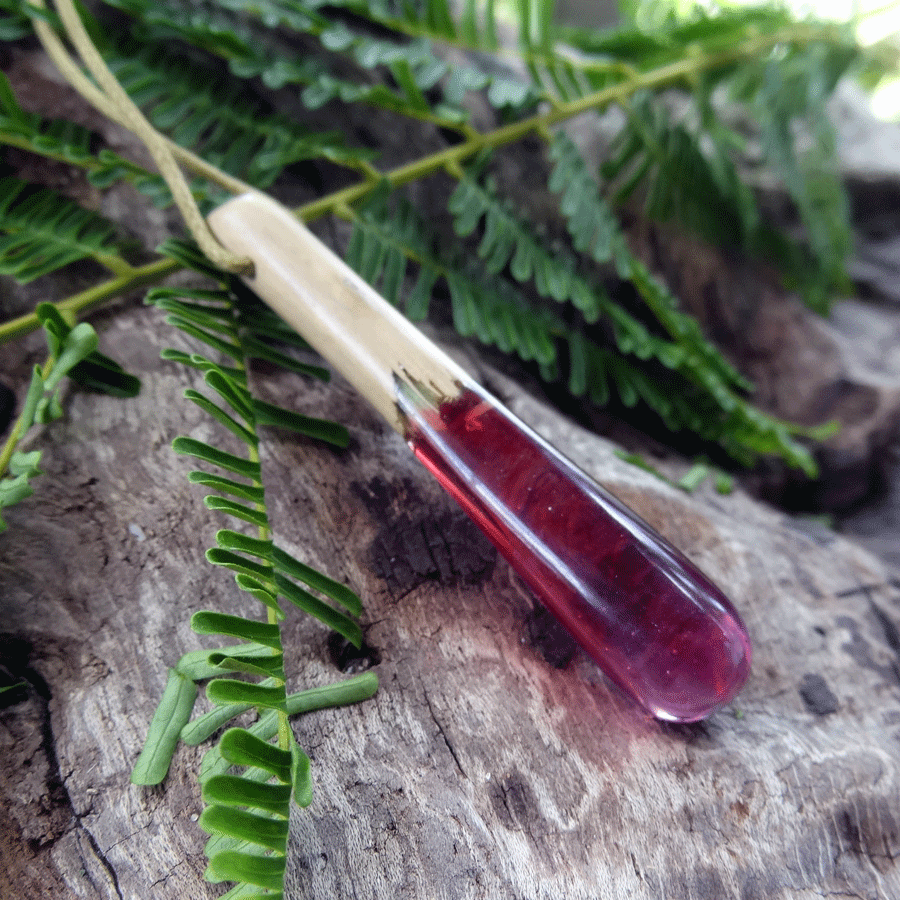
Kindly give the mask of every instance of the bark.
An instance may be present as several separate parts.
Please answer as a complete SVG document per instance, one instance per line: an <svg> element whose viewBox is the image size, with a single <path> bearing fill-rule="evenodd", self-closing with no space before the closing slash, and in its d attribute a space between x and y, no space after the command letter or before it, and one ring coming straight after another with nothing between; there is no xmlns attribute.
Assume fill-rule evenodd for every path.
<svg viewBox="0 0 900 900"><path fill-rule="evenodd" d="M520 413L658 528L727 588L748 624L756 647L753 675L735 705L700 725L674 727L650 720L608 685L589 660L546 631L527 592L386 427L341 383L319 387L265 370L254 374L263 395L308 413L333 415L352 425L353 444L342 453L270 432L262 450L275 532L289 549L360 591L365 603L366 656L348 660L320 626L291 615L287 629L291 689L333 681L345 669L374 665L382 682L376 698L356 707L313 713L295 722L295 733L312 757L316 799L292 821L288 897L445 898L813 898L827 895L884 898L900 895L900 753L900 583L878 560L830 532L801 525L740 494L686 496L616 458L611 445L570 425L488 371L480 375ZM202 645L187 625L197 608L251 612L228 576L203 562L218 523L182 475L190 466L167 447L177 433L211 438L210 425L178 396L194 376L158 359L159 348L181 340L165 330L157 313L137 305L99 324L105 346L145 379L141 397L125 402L80 393L70 397L68 417L42 433L46 472L34 497L9 512L11 530L0 539L4 664L27 683L26 700L2 711L0 897L173 898L217 896L221 889L202 883L204 837L195 823L201 807L195 775L203 749L180 748L162 789L135 789L127 781L167 671L182 653ZM22 346L2 350L3 370L23 375L31 352Z"/></svg>

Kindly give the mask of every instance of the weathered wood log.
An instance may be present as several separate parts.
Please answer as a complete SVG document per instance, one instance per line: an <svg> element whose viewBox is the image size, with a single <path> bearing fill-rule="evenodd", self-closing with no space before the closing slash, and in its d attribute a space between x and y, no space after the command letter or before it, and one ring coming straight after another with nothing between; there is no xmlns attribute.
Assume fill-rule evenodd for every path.
<svg viewBox="0 0 900 900"><path fill-rule="evenodd" d="M368 654L350 666L374 665L382 683L377 697L359 706L311 714L295 722L295 733L313 759L315 802L292 820L288 897L394 898L809 898L826 896L900 897L900 582L873 557L825 530L811 531L740 494L687 496L618 459L607 442L582 432L488 372L489 387L679 546L730 592L756 642L753 674L736 704L700 725L671 727L647 718L613 689L579 651L574 657L533 617L530 596L387 428L344 385L310 386L293 377L260 370L255 380L266 397L313 414L331 414L352 425L353 442L343 453L270 432L262 450L273 525L287 547L360 591L364 601ZM42 433L46 472L34 497L7 513L12 529L0 538L3 662L28 684L26 700L0 713L0 897L211 898L221 891L202 882L204 838L195 821L201 807L195 775L203 749L182 748L162 789L138 789L127 782L169 665L202 642L187 626L197 608L252 611L228 577L202 560L218 524L182 475L189 466L167 447L176 434L210 437L210 425L178 397L193 375L158 360L159 349L181 339L166 332L156 311L135 307L99 323L104 343L145 380L141 397L125 402L84 394L71 396L67 418ZM287 631L292 690L340 677L325 629L291 616ZM20 347L0 350L4 372L24 375L28 352Z"/></svg>
<svg viewBox="0 0 900 900"><path fill-rule="evenodd" d="M739 494L686 496L616 458L610 444L573 427L490 373L490 388L662 531L727 589L747 622L757 649L753 674L738 702L703 725L672 727L650 720L606 684L593 665L534 613L530 596L386 427L343 385L309 386L294 378L258 370L256 384L269 398L312 414L333 415L352 426L353 444L342 453L270 432L263 448L266 482L277 533L290 549L357 589L364 598L367 654L349 659L320 626L292 616L288 629L291 689L329 682L344 668L375 667L383 685L375 699L356 707L315 713L296 721L295 733L313 759L315 802L292 820L289 898L439 898L787 898L900 896L900 631L900 582L876 559L823 529L811 531ZM174 435L212 436L211 426L179 396L193 375L158 360L160 347L181 342L155 312L137 307L97 321L105 346L145 380L141 397L124 402L83 394L72 396L67 417L40 435L45 473L33 498L7 513L12 529L0 538L0 663L26 685L0 714L0 898L214 898L221 889L205 885L196 773L203 749L180 748L162 789L130 787L128 777L171 664L203 642L187 626L197 608L252 612L250 601L202 558L219 524L182 475L190 467L167 447ZM15 87L31 86L30 106L47 113L70 96L47 74L26 66ZM39 353L37 343L0 348L0 372L20 385ZM114 217L136 223L151 247L168 229L138 204ZM127 201L126 192L112 192L106 205Z"/></svg>

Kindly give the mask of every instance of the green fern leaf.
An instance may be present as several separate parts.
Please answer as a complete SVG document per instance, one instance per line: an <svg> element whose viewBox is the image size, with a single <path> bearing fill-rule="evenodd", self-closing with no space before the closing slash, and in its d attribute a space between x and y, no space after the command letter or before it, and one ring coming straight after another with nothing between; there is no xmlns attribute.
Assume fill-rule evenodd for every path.
<svg viewBox="0 0 900 900"><path fill-rule="evenodd" d="M370 151L348 147L340 134L315 132L305 128L285 116L269 112L249 102L239 82L227 79L212 65L205 67L195 59L189 61L173 50L171 41L132 43L127 42L102 47L108 65L136 103L148 111L151 121L180 144L201 154L207 161L229 173L243 178L258 188L268 188L287 166L307 159L326 158L337 163L354 165L371 157ZM214 200L221 195L216 189L208 188L204 195Z"/></svg>
<svg viewBox="0 0 900 900"><path fill-rule="evenodd" d="M196 746L202 743L238 716L250 710L251 706L247 704L231 704L223 706L219 706L198 717L183 727L179 737L188 746Z"/></svg>
<svg viewBox="0 0 900 900"><path fill-rule="evenodd" d="M840 48L811 48L777 63L765 64L760 75L758 93L751 107L760 126L763 151L769 163L780 176L795 203L806 230L810 249L825 280L818 285L804 278L799 283L807 288L806 297L813 307L824 312L828 307L827 290L847 283L846 266L851 246L851 234L848 201L838 170L833 127L825 105L838 78L853 58ZM813 138L811 148L804 152L796 150L797 118L801 115Z"/></svg>
<svg viewBox="0 0 900 900"><path fill-rule="evenodd" d="M258 478L260 471L259 463L216 448L204 442L185 437L179 437L174 440L172 445L175 452L195 457L212 465L233 473L249 478Z"/></svg>
<svg viewBox="0 0 900 900"><path fill-rule="evenodd" d="M103 190L117 182L130 183L160 208L170 205L173 200L168 187L161 177L105 148L95 155L91 151L91 144L95 137L87 128L65 120L47 120L22 110L11 90L7 77L0 72L0 142L7 143L38 155L65 162L84 170L91 184ZM196 182L193 186L197 197L205 197L205 190Z"/></svg>
<svg viewBox="0 0 900 900"><path fill-rule="evenodd" d="M225 851L214 856L210 861L209 870L216 880L235 880L255 885L270 890L278 890L283 884L284 871L286 863L284 856L272 857L263 857L255 854L232 851Z"/></svg>
<svg viewBox="0 0 900 900"><path fill-rule="evenodd" d="M630 107L628 121L610 148L610 157L602 167L602 174L613 189L617 203L624 201L641 185L645 194L644 209L648 216L659 221L677 221L713 244L749 248L759 224L759 214L753 194L740 178L729 150L736 139L723 125L692 131L682 122L673 122L671 113L661 104L652 102L648 94L635 97ZM710 103L705 93L702 102Z"/></svg>
<svg viewBox="0 0 900 900"><path fill-rule="evenodd" d="M262 341L250 336L245 336L242 341L242 347L245 353L249 358L265 360L287 370L312 377L322 381L330 381L330 371L320 366L300 362L285 353L281 353Z"/></svg>
<svg viewBox="0 0 900 900"><path fill-rule="evenodd" d="M191 618L191 626L194 631L200 634L218 634L230 637L236 637L251 642L263 644L276 650L281 650L280 637L280 630L278 626L257 621L238 616L214 612L198 612Z"/></svg>
<svg viewBox="0 0 900 900"><path fill-rule="evenodd" d="M244 657L250 659L256 659L262 657L272 657L272 649L264 645L257 645L244 643L233 647L223 648L219 651L205 649L192 651L184 654L175 666L175 671L181 675L194 681L205 680L222 674L222 669L210 662L210 656L218 653L226 655L238 652Z"/></svg>
<svg viewBox="0 0 900 900"><path fill-rule="evenodd" d="M217 805L207 807L201 815L199 822L201 828L211 835L240 838L247 833L253 833L255 843L268 849L284 853L286 849L288 830L288 821L258 815L242 810Z"/></svg>
<svg viewBox="0 0 900 900"><path fill-rule="evenodd" d="M490 180L483 186L465 177L459 183L449 202L449 210L454 216L454 225L458 234L464 236L472 233L483 217L485 222L483 235L478 250L489 272L496 274L509 267L510 274L519 282L533 281L539 296L560 302L571 301L589 323L595 321L602 311L609 313L612 305L603 291L575 274L576 260L562 249L551 253L539 239L527 222L503 205L497 197L496 188Z"/></svg>
<svg viewBox="0 0 900 900"><path fill-rule="evenodd" d="M203 799L208 803L214 803L229 806L245 806L273 813L278 813L283 810L291 794L290 785L259 784L234 775L220 775L206 780L203 785Z"/></svg>
<svg viewBox="0 0 900 900"><path fill-rule="evenodd" d="M278 427L299 434L325 442L337 447L346 448L350 442L349 433L346 427L330 420L307 416L261 401L254 401L254 413L258 425Z"/></svg>
<svg viewBox="0 0 900 900"><path fill-rule="evenodd" d="M267 891L263 892L257 886L246 884L244 885L239 885L220 896L219 900L284 900L284 896L283 892L279 892Z"/></svg>
<svg viewBox="0 0 900 900"><path fill-rule="evenodd" d="M450 289L454 325L458 331L538 364L543 377L551 381L559 375L559 346L569 346L569 383L575 393L588 395L597 404L608 403L612 386L626 407L642 401L650 405L672 431L698 425L691 400L673 400L667 391L625 358L619 359L547 309L528 307L520 294L496 278L453 263L443 264L429 254L426 225L401 208L390 209L383 198L371 201L360 213L356 229L367 230L366 241L380 240L386 247L401 248L426 271L431 267L430 282L444 277ZM649 333L646 327L623 309L612 304L608 297L574 274L574 263L548 261L525 224L491 199L490 194L476 184L464 181L453 203L452 211L466 222L459 231L474 230L488 214L495 219L495 229L504 229L515 236L504 251L511 260L524 244L536 284L539 279L549 296L551 283L565 284L575 306L593 319L600 309L608 317L622 352L660 360L667 368L676 369L688 380L683 389L690 395L693 373L703 369L703 360L678 343ZM731 401L732 395L726 391L722 402ZM366 242L356 238L357 249Z"/></svg>
<svg viewBox="0 0 900 900"><path fill-rule="evenodd" d="M615 215L600 195L598 184L591 175L578 149L568 136L561 132L555 136L550 148L550 157L555 163L549 182L550 190L561 194L560 208L567 221L574 245L577 250L588 253L596 262L604 264L614 260L618 264L625 253L625 244Z"/></svg>
<svg viewBox="0 0 900 900"><path fill-rule="evenodd" d="M153 785L161 783L168 772L181 730L190 718L198 691L194 681L175 670L170 670L167 686L149 728L148 735L143 749L131 773L131 783L139 785Z"/></svg>
<svg viewBox="0 0 900 900"><path fill-rule="evenodd" d="M273 546L270 538L260 539L226 529L222 529L216 533L217 544L224 549L255 556L265 560L271 559Z"/></svg>
<svg viewBox="0 0 900 900"><path fill-rule="evenodd" d="M240 653L229 654L221 653L210 653L208 657L210 664L216 666L219 670L216 674L216 678L226 672L238 672L265 678L273 678L284 681L285 675L282 655L278 654L267 657L259 657L253 654L247 655Z"/></svg>
<svg viewBox="0 0 900 900"><path fill-rule="evenodd" d="M269 686L230 679L218 678L209 683L207 687L207 696L212 702L223 705L234 704L246 704L253 707L274 709L283 711L285 707L285 695L283 686Z"/></svg>
<svg viewBox="0 0 900 900"><path fill-rule="evenodd" d="M317 598L282 575L277 573L275 580L279 595L286 599L298 608L312 616L342 636L359 649L363 645L362 633L359 625L347 616Z"/></svg>
<svg viewBox="0 0 900 900"><path fill-rule="evenodd" d="M290 84L303 85L302 99L309 109L316 109L335 98L349 104L368 103L407 116L434 119L451 126L468 118L460 103L468 90L487 90L487 98L499 109L523 110L534 105L540 96L528 83L496 71L480 71L473 67L455 67L440 103L429 111L422 101L447 73L449 67L433 53L431 41L452 39L456 32L453 16L444 0L433 0L425 16L411 15L409 9L338 0L331 6L342 6L382 27L411 36L411 40L392 40L353 30L345 21L333 21L311 6L301 10L296 3L250 0L219 5L229 9L189 11L175 0L107 0L142 20L144 42L167 44L172 36L227 60L232 74L240 78L260 77L267 86L278 89ZM266 29L287 28L318 38L327 51L368 71L382 67L392 74L394 85L374 84L337 73L347 68L346 63L332 65L318 58L297 59L283 54L276 40L268 40ZM334 162L354 163L363 158L361 151L337 145L322 150ZM478 49L497 45L492 13L488 33L494 36L478 43ZM246 16L265 27L249 27Z"/></svg>
<svg viewBox="0 0 900 900"><path fill-rule="evenodd" d="M218 548L211 548L205 554L206 558L211 564L223 567L242 575L265 581L272 577L271 567L266 563L258 563L248 559L240 554Z"/></svg>
<svg viewBox="0 0 900 900"><path fill-rule="evenodd" d="M72 326L51 303L38 304L36 316L43 326L50 357L44 366L35 366L21 410L4 445L0 449L0 510L13 506L33 494L31 480L42 473L39 468L40 450L26 453L16 449L35 424L46 424L64 415L60 400L60 382L65 376L76 383L116 396L134 396L140 388L140 380L128 374L117 363L95 350L99 339L93 328L85 322ZM8 527L0 515L0 533Z"/></svg>
<svg viewBox="0 0 900 900"><path fill-rule="evenodd" d="M222 288L156 289L147 298L168 313L167 321L236 362L234 366L222 366L198 354L169 351L163 355L202 371L206 385L224 401L224 408L193 388L185 395L248 447L245 457L187 437L175 438L173 449L248 480L243 483L219 474L192 472L188 478L221 493L205 497L206 506L257 528L257 537L227 528L216 532L216 546L207 551L208 562L234 571L236 584L266 607L268 622L215 612L200 612L192 617L192 627L200 634L219 634L243 640L245 644L184 658L180 664L189 679L212 677L206 695L217 707L177 730L184 742L196 745L252 707L261 716L252 730L231 729L206 756L200 773L206 801L210 804L205 820L215 832L206 847L210 863L208 876L214 880L240 879L231 896L254 896L250 888L263 877L245 861L264 852L281 853L286 829L271 830L251 808L245 816L231 816L222 805L233 802L216 794L216 785L231 784L230 797L240 794L250 806L286 818L291 793L299 804L308 804L311 794L308 757L292 741L289 747L270 743L287 728L282 719L288 714L280 625L285 615L278 602L279 594L361 647L362 634L357 622L293 583L296 577L358 614L362 610L358 596L273 546L257 454L259 425L273 424L345 445L347 431L337 424L307 417L254 399L246 381L247 360L262 357L291 371L305 371L323 378L328 372L299 362L270 346L272 340L305 347L228 276L211 269L191 244L169 241L164 252L218 281ZM278 798L278 811L258 791L273 774L287 783ZM283 871L283 856L275 856L275 866L264 878L268 887L278 888ZM262 679L258 683L219 677L230 672ZM240 775L226 774L234 766L244 768Z"/></svg>
<svg viewBox="0 0 900 900"><path fill-rule="evenodd" d="M184 397L194 403L236 436L249 445L256 446L258 442L255 433L244 427L227 413L203 395L193 389L189 389L184 392Z"/></svg>
<svg viewBox="0 0 900 900"><path fill-rule="evenodd" d="M224 759L232 765L261 768L284 783L291 782L292 756L291 751L280 749L253 735L244 729L230 729L220 738L219 749Z"/></svg>
<svg viewBox="0 0 900 900"><path fill-rule="evenodd" d="M245 505L217 495L207 495L203 500L208 509L222 512L261 528L269 528L269 519L264 510L254 509Z"/></svg>
<svg viewBox="0 0 900 900"><path fill-rule="evenodd" d="M0 274L11 275L21 283L27 283L76 261L87 259L99 261L105 256L116 256L122 243L111 223L48 189L30 190L27 184L12 177L0 178L0 231L4 236L0 237Z"/></svg>
<svg viewBox="0 0 900 900"><path fill-rule="evenodd" d="M311 761L307 755L292 737L291 743L292 763L291 775L293 786L293 798L296 804L302 808L308 807L312 801Z"/></svg>
<svg viewBox="0 0 900 900"><path fill-rule="evenodd" d="M233 496L259 503L263 502L264 498L263 490L259 486L236 482L218 475L199 471L188 472L188 480L193 483L212 488Z"/></svg>
<svg viewBox="0 0 900 900"><path fill-rule="evenodd" d="M235 577L235 581L239 588L252 596L273 612L277 621L284 619L284 613L277 601L277 597L271 584L267 581L263 582L253 576L243 573L237 573Z"/></svg>

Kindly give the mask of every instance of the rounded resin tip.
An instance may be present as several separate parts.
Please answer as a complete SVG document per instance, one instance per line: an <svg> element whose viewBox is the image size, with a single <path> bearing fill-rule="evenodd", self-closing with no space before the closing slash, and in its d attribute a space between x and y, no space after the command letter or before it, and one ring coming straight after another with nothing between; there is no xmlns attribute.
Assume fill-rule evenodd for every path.
<svg viewBox="0 0 900 900"><path fill-rule="evenodd" d="M655 716L668 721L685 722L700 720L731 700L742 687L750 670L751 648L747 632L732 604L714 584L655 530L524 425L482 388L468 383L455 398L434 400L401 388L398 404L408 424L407 439L416 455L466 511L538 597L615 683Z"/></svg>
<svg viewBox="0 0 900 900"><path fill-rule="evenodd" d="M629 689L656 717L668 721L686 723L701 720L732 700L742 688L750 672L752 649L745 627L726 599L714 588L715 593L688 601L706 614L691 615L677 628L664 628L659 635L649 642L649 651L640 670L631 672L632 680ZM679 606L678 601L673 599L670 605Z"/></svg>

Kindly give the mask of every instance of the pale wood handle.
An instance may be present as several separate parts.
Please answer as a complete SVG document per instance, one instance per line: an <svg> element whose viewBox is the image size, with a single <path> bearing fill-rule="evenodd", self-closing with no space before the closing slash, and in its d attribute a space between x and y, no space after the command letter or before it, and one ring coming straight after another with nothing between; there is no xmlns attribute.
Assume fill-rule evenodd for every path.
<svg viewBox="0 0 900 900"><path fill-rule="evenodd" d="M426 388L437 398L454 398L469 380L464 370L439 349L279 203L260 193L247 193L223 204L207 218L213 233L229 251L252 258L255 272L244 281L360 392L394 429L403 434L405 424L396 407L397 379Z"/></svg>

